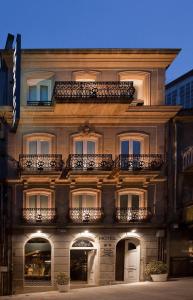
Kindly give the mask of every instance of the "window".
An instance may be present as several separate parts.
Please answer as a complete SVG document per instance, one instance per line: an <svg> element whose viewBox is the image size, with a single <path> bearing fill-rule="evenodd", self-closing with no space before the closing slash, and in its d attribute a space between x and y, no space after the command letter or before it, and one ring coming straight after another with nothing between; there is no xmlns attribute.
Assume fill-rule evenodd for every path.
<svg viewBox="0 0 193 300"><path fill-rule="evenodd" d="M35 209L46 209L51 208L53 207L52 198L51 192L39 191L30 191L26 192L25 197L24 207L26 208Z"/></svg>
<svg viewBox="0 0 193 300"><path fill-rule="evenodd" d="M139 71L123 71L119 72L119 80L122 81L133 81L133 85L135 89L134 99L138 100L142 100L144 101L144 105L150 105L150 74L149 72Z"/></svg>
<svg viewBox="0 0 193 300"><path fill-rule="evenodd" d="M35 190L29 190L31 191L27 191L24 193L23 210L23 220L28 223L32 224L41 223L52 223L55 219L55 207L54 203L53 194L51 191Z"/></svg>
<svg viewBox="0 0 193 300"><path fill-rule="evenodd" d="M119 143L118 150L119 148L119 154L124 155L134 155L149 154L149 135L145 133L137 132L131 132L127 133L124 133L119 135L118 139Z"/></svg>
<svg viewBox="0 0 193 300"><path fill-rule="evenodd" d="M151 215L150 211L147 207L147 192L144 190L134 190L128 189L130 190L119 191L118 193L117 206L116 211L116 215L118 222L124 222L122 223L133 222L139 222L147 220Z"/></svg>
<svg viewBox="0 0 193 300"><path fill-rule="evenodd" d="M87 140L81 140L83 141L79 140L81 141L75 141L74 147L75 153L76 154L95 154L96 144L96 142L95 141Z"/></svg>
<svg viewBox="0 0 193 300"><path fill-rule="evenodd" d="M38 103L41 104L49 102L51 99L51 82L50 80L34 79L30 79L32 80L28 80L28 104Z"/></svg>
<svg viewBox="0 0 193 300"><path fill-rule="evenodd" d="M48 240L41 238L33 238L28 241L25 245L25 259L24 274L25 284L28 285L37 285L37 282L40 281L42 286L43 285L50 285L51 283L51 246Z"/></svg>
<svg viewBox="0 0 193 300"><path fill-rule="evenodd" d="M121 143L121 153L122 155L127 154L132 154L139 155L141 152L141 141L135 140L129 139L131 140L122 140Z"/></svg>
<svg viewBox="0 0 193 300"><path fill-rule="evenodd" d="M97 203L97 195L98 194L94 193L85 192L83 193L74 194L72 197L72 208L96 208L98 206Z"/></svg>
<svg viewBox="0 0 193 300"><path fill-rule="evenodd" d="M28 153L31 154L50 154L50 141L41 139L37 140L36 139L32 140L34 139L28 141Z"/></svg>
<svg viewBox="0 0 193 300"><path fill-rule="evenodd" d="M99 221L102 217L102 211L100 203L100 192L97 190L84 190L80 189L82 190L72 192L70 213L69 213L71 221L75 223L94 223Z"/></svg>
<svg viewBox="0 0 193 300"><path fill-rule="evenodd" d="M127 191L122 191L118 192L118 202L117 204L119 209L125 209L129 208L133 210L137 210L141 208L145 208L147 206L146 203L147 202L146 199L147 198L146 191L140 190L125 190Z"/></svg>

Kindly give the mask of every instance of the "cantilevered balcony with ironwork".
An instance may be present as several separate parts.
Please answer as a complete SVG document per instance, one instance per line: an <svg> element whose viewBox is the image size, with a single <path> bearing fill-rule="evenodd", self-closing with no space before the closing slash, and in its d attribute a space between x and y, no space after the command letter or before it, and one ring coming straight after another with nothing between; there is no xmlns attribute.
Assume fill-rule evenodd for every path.
<svg viewBox="0 0 193 300"><path fill-rule="evenodd" d="M164 157L160 154L121 154L123 155L119 155L115 162L115 165L117 169L124 171L128 171L132 172L136 171L160 171L164 164Z"/></svg>
<svg viewBox="0 0 193 300"><path fill-rule="evenodd" d="M19 170L21 174L49 174L57 174L61 172L63 166L62 155L58 154L20 154L19 157Z"/></svg>
<svg viewBox="0 0 193 300"><path fill-rule="evenodd" d="M39 225L54 224L56 220L56 209L54 208L26 208L22 210L22 222L25 224L34 224Z"/></svg>
<svg viewBox="0 0 193 300"><path fill-rule="evenodd" d="M78 171L111 171L113 167L113 163L112 156L111 154L70 154L66 163L66 168L67 170Z"/></svg>
<svg viewBox="0 0 193 300"><path fill-rule="evenodd" d="M147 222L151 220L152 214L150 208L140 208L136 209L132 208L116 208L116 210L115 219L117 223L138 223Z"/></svg>
<svg viewBox="0 0 193 300"><path fill-rule="evenodd" d="M193 169L193 146L189 147L184 152L182 156L183 162L183 171L191 171L192 173Z"/></svg>
<svg viewBox="0 0 193 300"><path fill-rule="evenodd" d="M69 219L71 223L79 224L83 224L98 223L102 221L104 216L103 208L70 208L69 211Z"/></svg>
<svg viewBox="0 0 193 300"><path fill-rule="evenodd" d="M56 81L53 92L53 101L60 103L68 103L66 102L73 103L80 102L87 103L91 102L98 103L128 103L128 104L132 102L135 91L132 81L118 81L96 82L90 82L68 81Z"/></svg>

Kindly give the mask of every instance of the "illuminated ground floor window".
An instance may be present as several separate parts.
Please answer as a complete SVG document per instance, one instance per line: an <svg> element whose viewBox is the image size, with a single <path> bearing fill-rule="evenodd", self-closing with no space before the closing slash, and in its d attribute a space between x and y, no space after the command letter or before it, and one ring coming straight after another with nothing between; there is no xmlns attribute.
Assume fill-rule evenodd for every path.
<svg viewBox="0 0 193 300"><path fill-rule="evenodd" d="M25 271L24 269L25 283L27 285L34 285L43 283L47 282L47 283L51 282L51 246L48 240L41 238L33 238L28 241L25 246Z"/></svg>

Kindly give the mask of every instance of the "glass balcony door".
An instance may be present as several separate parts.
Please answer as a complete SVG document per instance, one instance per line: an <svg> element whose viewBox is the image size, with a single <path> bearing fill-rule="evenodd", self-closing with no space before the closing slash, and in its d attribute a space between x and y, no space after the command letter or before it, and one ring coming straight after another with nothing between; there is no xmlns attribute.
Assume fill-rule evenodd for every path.
<svg viewBox="0 0 193 300"><path fill-rule="evenodd" d="M145 205L144 200L140 195L136 194L123 194L121 195L120 195L118 203L118 210L117 208L118 214L118 219L122 221L128 222L133 221L140 221L146 218L147 214Z"/></svg>
<svg viewBox="0 0 193 300"><path fill-rule="evenodd" d="M120 161L120 165L122 170L136 170L140 168L140 158L141 150L142 146L140 141L138 140L131 139L127 140L122 140L121 143L121 148L120 150L121 154Z"/></svg>
<svg viewBox="0 0 193 300"><path fill-rule="evenodd" d="M29 208L38 209L42 210L40 209L46 209L50 207L49 203L49 199L47 195L33 195L29 196L28 200L28 204L27 207Z"/></svg>
<svg viewBox="0 0 193 300"><path fill-rule="evenodd" d="M51 200L49 196L47 195L41 194L37 194L35 195L31 195L27 196L25 208L23 211L24 211L24 219L25 219L30 222L45 222L50 220L53 219L54 215L54 210L51 206Z"/></svg>
<svg viewBox="0 0 193 300"><path fill-rule="evenodd" d="M82 140L78 141L75 141L75 154L95 154L96 150L96 143L95 141L87 140Z"/></svg>
<svg viewBox="0 0 193 300"><path fill-rule="evenodd" d="M138 210L140 207L141 206L140 199L139 195L125 194L121 195L120 196L120 200L119 207L122 211L122 209L126 209L130 208L132 210Z"/></svg>
<svg viewBox="0 0 193 300"><path fill-rule="evenodd" d="M133 140L131 139L129 140L122 140L121 143L121 155L140 155L141 153L141 142L137 140Z"/></svg>
<svg viewBox="0 0 193 300"><path fill-rule="evenodd" d="M88 208L97 208L97 204L96 195L86 194L79 194L81 195L77 195L73 196L72 201L72 208L77 208L81 209Z"/></svg>
<svg viewBox="0 0 193 300"><path fill-rule="evenodd" d="M30 140L28 146L29 154L40 155L46 154L50 154L51 150L50 147L51 149L50 144L50 142L46 140Z"/></svg>
<svg viewBox="0 0 193 300"><path fill-rule="evenodd" d="M101 215L99 207L98 209L97 197L96 195L87 193L83 193L85 194L80 194L74 195L72 199L72 203L71 216L72 220L78 223L91 222L100 219Z"/></svg>
<svg viewBox="0 0 193 300"><path fill-rule="evenodd" d="M75 155L73 160L72 161L72 167L75 168L82 170L91 170L95 167L96 163L96 158L94 154L96 153L96 142L91 140L78 140L74 142L74 153Z"/></svg>

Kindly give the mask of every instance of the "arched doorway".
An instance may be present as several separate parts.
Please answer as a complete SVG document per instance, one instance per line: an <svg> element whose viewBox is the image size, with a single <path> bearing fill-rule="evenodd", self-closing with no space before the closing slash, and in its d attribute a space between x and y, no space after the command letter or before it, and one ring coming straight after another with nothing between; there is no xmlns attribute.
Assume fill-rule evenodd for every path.
<svg viewBox="0 0 193 300"><path fill-rule="evenodd" d="M118 242L116 248L116 259L115 276L115 280L118 281L123 281L127 283L140 281L139 280L140 268L140 244L138 239L130 238L132 239L123 239Z"/></svg>
<svg viewBox="0 0 193 300"><path fill-rule="evenodd" d="M51 246L48 240L43 238L37 237L29 240L28 241L25 245L25 250L24 248L25 253L24 272L24 281L26 286L30 285L34 286L38 286L51 285Z"/></svg>
<svg viewBox="0 0 193 300"><path fill-rule="evenodd" d="M78 239L72 244L70 252L70 277L72 282L76 282L90 284L94 285L95 283L95 277L96 253L96 249L94 246L93 242L88 239L84 238L79 238L81 239Z"/></svg>

